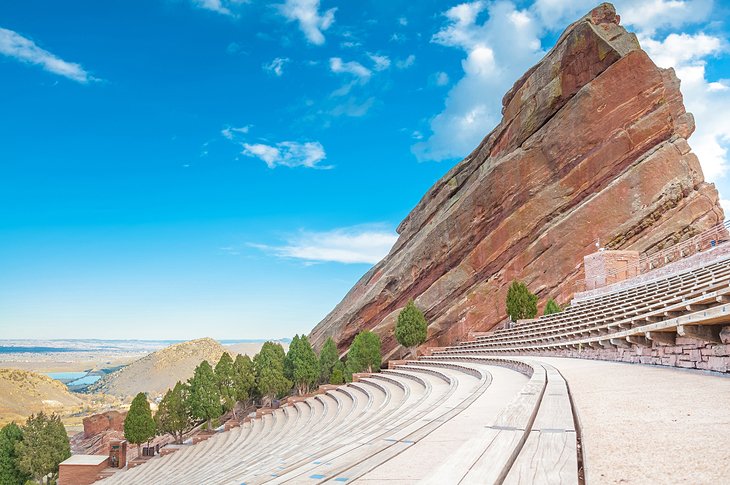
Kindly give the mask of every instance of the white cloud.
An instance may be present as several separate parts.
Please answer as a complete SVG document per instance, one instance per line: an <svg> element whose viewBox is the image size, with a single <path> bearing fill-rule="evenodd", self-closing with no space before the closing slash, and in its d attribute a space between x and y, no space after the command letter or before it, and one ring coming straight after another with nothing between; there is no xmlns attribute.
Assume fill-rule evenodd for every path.
<svg viewBox="0 0 730 485"><path fill-rule="evenodd" d="M442 72L437 72L434 76L434 81L437 86L444 86L450 83L450 78L446 72L440 71Z"/></svg>
<svg viewBox="0 0 730 485"><path fill-rule="evenodd" d="M326 159L326 153L320 142L306 142L302 143L290 141L285 141L270 145L260 143L250 144L244 142L242 154L251 157L257 158L265 162L270 169L278 166L316 168L319 169L332 169L333 165L320 165L320 162Z"/></svg>
<svg viewBox="0 0 730 485"><path fill-rule="evenodd" d="M391 63L390 59L386 56L373 54L367 54L373 62L374 64L373 70L378 71L382 71L387 69L390 67Z"/></svg>
<svg viewBox="0 0 730 485"><path fill-rule="evenodd" d="M279 10L282 15L290 21L297 21L301 30L310 43L317 45L321 45L325 43L325 38L322 32L327 30L331 26L334 21L334 15L337 8L332 8L321 14L319 12L320 0L286 0L285 4L279 6Z"/></svg>
<svg viewBox="0 0 730 485"><path fill-rule="evenodd" d="M352 75L356 77L363 83L368 81L373 73L370 70L361 64L355 61L344 62L341 58L337 57L330 58L330 68L333 73L339 74L343 73Z"/></svg>
<svg viewBox="0 0 730 485"><path fill-rule="evenodd" d="M429 138L416 144L411 148L419 160L442 160L462 157L471 151L501 119L501 97L521 75L543 55L539 38L541 27L528 11L518 9L510 2L489 3L477 1L457 5L446 11L447 25L433 36L432 42L462 50L467 56L462 62L463 76L449 91L443 111L432 119L430 124L432 133ZM487 14L485 22L478 21L483 14ZM442 82L448 82L448 76L441 78Z"/></svg>
<svg viewBox="0 0 730 485"><path fill-rule="evenodd" d="M696 120L696 130L689 142L701 163L705 177L709 180L714 180L725 175L728 170L728 146L730 142L730 125L727 121L727 114L730 110L730 91L722 80L709 82L706 75L706 57L718 54L726 49L726 43L720 38L702 33L693 34L673 33L660 40L641 35L639 41L659 67L673 67L680 80L686 109L694 115Z"/></svg>
<svg viewBox="0 0 730 485"><path fill-rule="evenodd" d="M501 97L521 75L542 56L540 38L551 32L560 31L596 6L595 0L538 0L522 11L509 1L495 2L475 1L459 4L445 12L446 25L433 36L432 42L462 50L466 57L462 62L463 76L449 91L443 111L431 119L431 134L428 139L415 144L412 149L419 159L439 160L462 157L469 153L501 119ZM679 78L686 108L695 115L697 130L689 141L700 160L708 181L723 176L728 170L728 148L730 144L730 124L726 120L726 113L730 112L730 82L722 79L707 79L706 63L709 57L728 52L726 39L700 32L691 34L680 32L682 27L710 20L713 2L709 0L615 0L614 4L627 29L636 31L642 45L660 67L674 67ZM446 73L436 78L436 84L449 84Z"/></svg>
<svg viewBox="0 0 730 485"><path fill-rule="evenodd" d="M393 231L377 226L354 226L356 227L343 228L320 232L303 231L287 240L285 244L280 246L272 246L257 244L251 245L281 257L302 260L308 263L335 262L349 264L375 264L386 256L397 239L397 234Z"/></svg>
<svg viewBox="0 0 730 485"><path fill-rule="evenodd" d="M25 63L37 65L47 71L67 78L83 84L98 80L89 74L80 64L68 62L41 48L31 40L11 30L0 28L0 53Z"/></svg>
<svg viewBox="0 0 730 485"><path fill-rule="evenodd" d="M730 215L730 200L726 199L720 199L720 204L726 216Z"/></svg>
<svg viewBox="0 0 730 485"><path fill-rule="evenodd" d="M262 66L264 70L273 74L278 77L282 76L285 64L291 61L289 58L285 58L277 57L270 62Z"/></svg>
<svg viewBox="0 0 730 485"><path fill-rule="evenodd" d="M408 19L405 17L400 17L398 20L399 24L402 26L407 26L408 24Z"/></svg>
<svg viewBox="0 0 730 485"><path fill-rule="evenodd" d="M193 5L200 8L218 13L223 15L232 16L236 16L235 12L232 9L242 4L248 3L250 0L192 0Z"/></svg>
<svg viewBox="0 0 730 485"><path fill-rule="evenodd" d="M406 69L412 67L415 63L416 58L415 55L411 54L404 59L396 61L396 67L399 69Z"/></svg>
<svg viewBox="0 0 730 485"><path fill-rule="evenodd" d="M229 140L234 140L238 134L247 134L249 131L251 126L249 125L239 127L235 127L227 126L221 130L221 135L225 138Z"/></svg>

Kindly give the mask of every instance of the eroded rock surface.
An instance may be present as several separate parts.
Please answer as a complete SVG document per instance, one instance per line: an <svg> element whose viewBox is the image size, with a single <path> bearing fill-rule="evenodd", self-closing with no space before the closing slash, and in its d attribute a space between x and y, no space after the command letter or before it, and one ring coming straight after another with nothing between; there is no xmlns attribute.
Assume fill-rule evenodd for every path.
<svg viewBox="0 0 730 485"><path fill-rule="evenodd" d="M382 335L385 353L398 351L392 332L398 311L413 297L430 322L427 346L451 344L464 339L469 331L487 331L506 318L505 301L508 284L518 278L541 297L540 309L548 296L565 304L582 280L582 257L594 251L596 242L613 249L651 251L704 230L724 220L715 185L705 183L700 165L687 141L694 129L694 119L684 108L679 81L672 69L659 69L640 47L636 37L619 25L619 17L611 4L603 4L567 28L553 49L521 78L503 98L503 119L470 155L454 167L428 191L398 228L400 237L387 257L369 271L326 318L315 327L310 337L318 347L331 335L344 351L358 332L370 328Z"/></svg>

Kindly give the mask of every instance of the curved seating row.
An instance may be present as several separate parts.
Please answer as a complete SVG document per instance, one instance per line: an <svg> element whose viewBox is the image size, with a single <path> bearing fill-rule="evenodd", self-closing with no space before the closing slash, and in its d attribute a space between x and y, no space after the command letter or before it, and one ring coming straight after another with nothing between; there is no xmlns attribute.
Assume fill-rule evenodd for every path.
<svg viewBox="0 0 730 485"><path fill-rule="evenodd" d="M146 484L231 484L352 482L364 477L392 459L414 447L420 451L431 446L426 438L439 428L447 432L457 416L479 403L500 402L505 408L494 422L475 423L474 429L498 435L498 439L483 441L483 449L459 479L464 483L490 483L483 478L492 476L495 482L514 476L520 482L524 473L536 473L532 458L519 459L522 447L534 455L545 447L547 427L532 429L541 401L545 407L558 405L544 398L546 383L551 382L550 375L541 364L519 359L488 359L479 356L450 358L435 356L406 363L282 408L197 444L185 447L172 454L151 459L144 465L113 475L101 483ZM509 366L531 377L527 385L515 398L490 394L494 365ZM554 435L549 442L554 449L558 437ZM484 471L498 469L500 473L483 475ZM569 475L577 470L563 466ZM561 483L573 483L561 475ZM454 457L443 456L444 464ZM526 379L512 371L515 378ZM561 414L551 411L548 416Z"/></svg>
<svg viewBox="0 0 730 485"><path fill-rule="evenodd" d="M690 336L718 343L720 326L730 323L730 259L724 258L699 268L688 269L673 275L600 296L582 299L562 312L544 317L507 329L498 330L487 335L481 335L474 340L435 351L436 355L453 355L478 353L499 354L521 354L532 351L552 350L588 346L599 348L611 347L650 346L652 340L671 343L676 336Z"/></svg>

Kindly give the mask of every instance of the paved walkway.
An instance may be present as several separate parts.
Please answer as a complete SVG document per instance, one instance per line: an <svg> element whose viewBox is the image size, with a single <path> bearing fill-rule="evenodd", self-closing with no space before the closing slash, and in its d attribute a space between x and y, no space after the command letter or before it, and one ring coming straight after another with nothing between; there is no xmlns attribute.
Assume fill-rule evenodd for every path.
<svg viewBox="0 0 730 485"><path fill-rule="evenodd" d="M538 358L557 367L567 381L582 425L587 484L730 484L730 377L642 365L564 358Z"/></svg>

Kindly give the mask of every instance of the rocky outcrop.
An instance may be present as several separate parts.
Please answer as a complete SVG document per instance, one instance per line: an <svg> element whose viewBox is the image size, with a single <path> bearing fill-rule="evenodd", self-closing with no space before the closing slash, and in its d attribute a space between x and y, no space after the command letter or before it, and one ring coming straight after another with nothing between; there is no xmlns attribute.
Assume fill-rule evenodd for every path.
<svg viewBox="0 0 730 485"><path fill-rule="evenodd" d="M465 338L469 331L487 331L505 319L506 288L514 278L523 281L544 300L548 295L565 304L583 279L581 264L585 255L594 251L596 242L613 249L651 251L709 228L724 219L715 187L704 181L702 170L687 141L694 129L693 116L685 111L675 71L658 68L640 47L636 37L619 25L619 17L611 4L603 4L567 28L551 51L515 83L503 99L503 119L478 147L437 182L398 227L400 237L386 258L372 268L310 335L316 346L331 335L344 351L358 332L370 328L381 334L386 352L396 349L392 331L398 311L413 297L429 321L429 345L446 345Z"/></svg>
<svg viewBox="0 0 730 485"><path fill-rule="evenodd" d="M83 418L82 422L84 430L83 434L84 438L89 438L106 431L110 431L123 432L124 421L128 412L122 411L111 410L98 414L96 414Z"/></svg>

